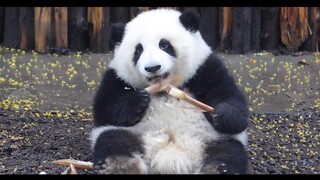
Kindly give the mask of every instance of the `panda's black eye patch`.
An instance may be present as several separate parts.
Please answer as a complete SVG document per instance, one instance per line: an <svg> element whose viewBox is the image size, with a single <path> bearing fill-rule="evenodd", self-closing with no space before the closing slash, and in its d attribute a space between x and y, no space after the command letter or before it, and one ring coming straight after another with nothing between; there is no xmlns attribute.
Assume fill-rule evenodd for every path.
<svg viewBox="0 0 320 180"><path fill-rule="evenodd" d="M161 40L160 41L159 45L160 49L162 49L163 50L169 47L170 44L169 41L168 41L164 39L163 39Z"/></svg>
<svg viewBox="0 0 320 180"><path fill-rule="evenodd" d="M143 47L141 43L140 43L136 45L133 59L135 65L136 65L138 60L139 60L140 57L143 52Z"/></svg>
<svg viewBox="0 0 320 180"><path fill-rule="evenodd" d="M175 51L174 51L173 47L169 41L165 39L161 39L159 43L159 48L172 56L176 57Z"/></svg>
<svg viewBox="0 0 320 180"><path fill-rule="evenodd" d="M141 54L143 51L143 47L140 43L136 45L135 52L137 54Z"/></svg>

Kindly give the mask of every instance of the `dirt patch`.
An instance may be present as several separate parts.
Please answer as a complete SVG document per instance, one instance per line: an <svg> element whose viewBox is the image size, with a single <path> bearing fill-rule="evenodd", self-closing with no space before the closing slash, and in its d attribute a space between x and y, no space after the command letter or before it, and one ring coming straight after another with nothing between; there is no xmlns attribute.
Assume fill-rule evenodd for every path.
<svg viewBox="0 0 320 180"><path fill-rule="evenodd" d="M51 174L59 174L67 167L52 164L51 161L60 159L71 158L87 161L91 161L91 153L89 138L88 134L92 127L92 123L79 119L76 114L72 115L68 115L68 118L59 117L55 114L43 116L41 112L21 112L17 111L0 109L0 124L1 130L0 143L0 174L38 174L42 171ZM89 173L91 171L79 170L80 173Z"/></svg>

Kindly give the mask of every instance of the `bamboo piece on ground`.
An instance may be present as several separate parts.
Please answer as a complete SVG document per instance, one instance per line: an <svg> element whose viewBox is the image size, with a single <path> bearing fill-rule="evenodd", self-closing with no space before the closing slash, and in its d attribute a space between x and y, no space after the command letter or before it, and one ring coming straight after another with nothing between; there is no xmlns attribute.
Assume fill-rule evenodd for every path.
<svg viewBox="0 0 320 180"><path fill-rule="evenodd" d="M70 174L78 174L76 170L74 165L72 164L70 164L71 171Z"/></svg>
<svg viewBox="0 0 320 180"><path fill-rule="evenodd" d="M82 161L70 159L60 159L62 160L56 160L51 162L54 164L61 165L70 166L70 164L74 164L72 165L76 168L87 169L92 169L93 167L93 163L89 162Z"/></svg>

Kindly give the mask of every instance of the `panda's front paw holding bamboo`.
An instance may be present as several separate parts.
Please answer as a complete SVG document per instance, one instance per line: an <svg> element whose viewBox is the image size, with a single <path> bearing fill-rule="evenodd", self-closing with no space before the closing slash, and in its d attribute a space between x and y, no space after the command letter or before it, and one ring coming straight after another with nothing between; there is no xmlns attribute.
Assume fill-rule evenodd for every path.
<svg viewBox="0 0 320 180"><path fill-rule="evenodd" d="M215 112L213 113L206 113L206 116L209 121L216 130L222 133L227 134L235 134L239 133L243 131L247 128L248 124L247 112L242 111L236 107L227 103L219 103L215 108Z"/></svg>
<svg viewBox="0 0 320 180"><path fill-rule="evenodd" d="M124 97L123 96L124 100L123 104L125 102L128 104L124 105L124 107L123 114L120 114L120 116L122 116L126 118L124 125L128 126L132 126L138 123L144 115L146 111L146 110L149 106L150 100L149 95L146 91L142 90L138 90L131 93Z"/></svg>

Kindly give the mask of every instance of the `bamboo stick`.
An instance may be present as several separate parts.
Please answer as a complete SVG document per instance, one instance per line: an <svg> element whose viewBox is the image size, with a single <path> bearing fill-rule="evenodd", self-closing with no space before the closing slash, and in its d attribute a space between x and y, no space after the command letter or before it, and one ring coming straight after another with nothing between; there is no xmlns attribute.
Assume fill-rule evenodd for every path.
<svg viewBox="0 0 320 180"><path fill-rule="evenodd" d="M162 91L164 91L173 96L177 98L185 101L207 112L213 112L214 110L214 108L197 100L193 98L183 91L169 84L165 84L159 83L160 84L155 84L145 88L146 91L152 94Z"/></svg>

